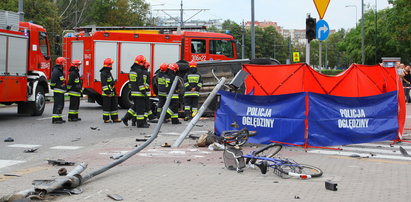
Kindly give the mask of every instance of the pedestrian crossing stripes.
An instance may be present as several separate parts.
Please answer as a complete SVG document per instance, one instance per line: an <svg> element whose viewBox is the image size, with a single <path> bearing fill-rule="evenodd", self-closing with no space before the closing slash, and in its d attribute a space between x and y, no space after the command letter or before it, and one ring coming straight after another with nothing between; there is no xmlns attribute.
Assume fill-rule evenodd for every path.
<svg viewBox="0 0 411 202"><path fill-rule="evenodd" d="M26 161L11 160L0 160L0 169L6 167L21 163L23 163Z"/></svg>
<svg viewBox="0 0 411 202"><path fill-rule="evenodd" d="M50 147L50 149L61 150L76 150L84 147L80 146L53 146L55 147Z"/></svg>
<svg viewBox="0 0 411 202"><path fill-rule="evenodd" d="M11 144L13 145L8 145L8 147L23 148L31 148L40 147L41 145L24 144Z"/></svg>

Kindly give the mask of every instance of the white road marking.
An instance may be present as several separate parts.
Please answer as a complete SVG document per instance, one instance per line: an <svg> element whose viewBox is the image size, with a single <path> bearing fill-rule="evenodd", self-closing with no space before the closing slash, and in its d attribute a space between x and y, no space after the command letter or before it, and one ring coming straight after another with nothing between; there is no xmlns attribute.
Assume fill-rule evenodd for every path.
<svg viewBox="0 0 411 202"><path fill-rule="evenodd" d="M391 150L383 149L377 149L367 148L349 147L342 147L343 151L349 151L356 152L354 151L363 152L373 153L377 155L378 155L378 153L386 154L390 154L394 155L399 154L401 155L399 149L392 147Z"/></svg>
<svg viewBox="0 0 411 202"><path fill-rule="evenodd" d="M50 149L63 150L74 150L79 149L84 147L81 146L53 146L55 147L51 147Z"/></svg>
<svg viewBox="0 0 411 202"><path fill-rule="evenodd" d="M21 163L23 163L26 161L9 160L0 160L0 169L6 167Z"/></svg>
<svg viewBox="0 0 411 202"><path fill-rule="evenodd" d="M411 150L411 144L410 146L406 146L410 144L403 144L405 145L398 144L392 145L392 147L388 144L385 145L381 144L365 143L361 143L363 144L358 144L352 145L350 146L361 147L374 148L378 148L395 149L399 149L400 146L405 149L407 150L407 149ZM344 147L342 148L346 148L348 147Z"/></svg>
<svg viewBox="0 0 411 202"><path fill-rule="evenodd" d="M13 145L8 145L8 147L23 148L32 148L39 147L42 145L38 145L24 144L11 144Z"/></svg>
<svg viewBox="0 0 411 202"><path fill-rule="evenodd" d="M372 156L368 154L365 154L352 152L346 151L348 152L343 151L339 151L323 150L309 150L308 153L326 154L329 155L336 155L345 156L358 155L363 158L378 159L389 159L400 160L404 160L411 161L411 157L398 156L390 155L381 155L377 154L376 156Z"/></svg>

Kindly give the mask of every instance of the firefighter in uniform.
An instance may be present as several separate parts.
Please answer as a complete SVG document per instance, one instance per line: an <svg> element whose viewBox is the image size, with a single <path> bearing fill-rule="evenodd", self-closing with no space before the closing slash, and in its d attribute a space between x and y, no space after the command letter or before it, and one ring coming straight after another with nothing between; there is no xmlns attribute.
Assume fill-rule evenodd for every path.
<svg viewBox="0 0 411 202"><path fill-rule="evenodd" d="M157 75L157 83L158 95L159 101L157 109L157 118L160 118L161 113L164 105L166 101L167 97L169 91L171 86L170 79L169 69L168 68L169 65L165 63L162 63L160 66L160 70ZM168 110L167 109L166 119L171 117L168 112L170 111Z"/></svg>
<svg viewBox="0 0 411 202"><path fill-rule="evenodd" d="M66 122L62 118L62 114L64 106L64 94L66 91L65 78L63 68L64 63L66 63L66 59L63 57L58 57L56 60L56 64L53 68L52 76L50 85L54 92L53 98L54 98L52 121L53 124L61 124Z"/></svg>
<svg viewBox="0 0 411 202"><path fill-rule="evenodd" d="M135 59L135 61L131 68L129 75L129 83L131 91L131 95L134 103L132 107L128 110L126 114L122 119L123 123L128 126L128 120L135 118L137 123L137 128L148 128L149 126L144 118L146 93L146 89L144 83L144 74L143 70L145 69L144 65L146 61L145 57L139 54Z"/></svg>
<svg viewBox="0 0 411 202"><path fill-rule="evenodd" d="M202 86L202 79L201 75L197 72L197 64L194 60L189 63L189 69L186 74L184 78L184 85L185 89L184 96L184 102L185 106L184 108L185 112L185 116L184 120L187 121L189 120L197 114L198 110L198 106L199 92Z"/></svg>
<svg viewBox="0 0 411 202"><path fill-rule="evenodd" d="M114 87L115 83L114 79L111 73L112 67L112 66L114 62L115 61L110 58L106 58L103 63L103 67L100 71L100 76L102 85L103 107L103 117L104 123L110 123L112 122L117 123L122 121L118 118L118 105ZM111 119L113 121L110 121L110 117Z"/></svg>
<svg viewBox="0 0 411 202"><path fill-rule="evenodd" d="M81 66L81 61L79 60L73 60L72 62L72 66L70 67L68 81L67 86L68 94L70 97L70 101L68 117L68 121L79 121L82 119L78 117L78 112L80 103L80 99L82 91L82 83L80 79L79 68L80 64Z"/></svg>
<svg viewBox="0 0 411 202"><path fill-rule="evenodd" d="M179 99L179 93L181 85L177 85L173 93L172 98L170 105L170 107L167 112L170 114L172 122L172 124L181 124L181 123L178 118ZM179 69L179 66L175 63L173 63L169 65L169 69L172 71L169 71L170 79L170 83L173 83L175 78L176 78L176 73Z"/></svg>
<svg viewBox="0 0 411 202"><path fill-rule="evenodd" d="M148 121L155 123L153 122L157 122L153 120L156 118L151 109L150 102L151 93L150 84L151 83L150 74L148 70L150 66L150 64L147 60L144 65L143 75L144 85L146 90L145 105L145 112L144 117L145 115L145 120L150 120Z"/></svg>

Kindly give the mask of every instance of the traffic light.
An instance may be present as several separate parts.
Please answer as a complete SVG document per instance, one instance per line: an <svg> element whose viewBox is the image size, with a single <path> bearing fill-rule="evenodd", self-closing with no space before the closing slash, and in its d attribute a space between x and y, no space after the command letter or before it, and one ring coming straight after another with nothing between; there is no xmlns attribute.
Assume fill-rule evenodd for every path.
<svg viewBox="0 0 411 202"><path fill-rule="evenodd" d="M316 38L316 20L315 18L311 18L309 15L306 20L306 39L308 39L308 43L309 42L314 39Z"/></svg>

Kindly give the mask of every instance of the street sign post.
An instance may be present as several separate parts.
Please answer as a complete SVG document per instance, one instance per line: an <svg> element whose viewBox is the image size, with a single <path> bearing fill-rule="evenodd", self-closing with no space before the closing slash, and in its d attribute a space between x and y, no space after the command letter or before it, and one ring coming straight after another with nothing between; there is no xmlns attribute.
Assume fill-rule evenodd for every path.
<svg viewBox="0 0 411 202"><path fill-rule="evenodd" d="M316 31L317 39L321 41L323 41L327 39L330 32L329 26L327 22L324 20L319 20L316 25Z"/></svg>
<svg viewBox="0 0 411 202"><path fill-rule="evenodd" d="M320 18L321 19L323 19L324 16L330 2L330 0L313 0L315 5Z"/></svg>
<svg viewBox="0 0 411 202"><path fill-rule="evenodd" d="M298 52L293 52L293 62L300 62L300 53Z"/></svg>

